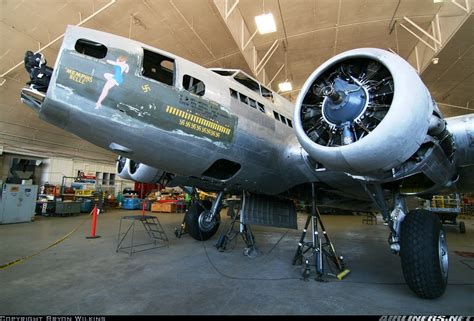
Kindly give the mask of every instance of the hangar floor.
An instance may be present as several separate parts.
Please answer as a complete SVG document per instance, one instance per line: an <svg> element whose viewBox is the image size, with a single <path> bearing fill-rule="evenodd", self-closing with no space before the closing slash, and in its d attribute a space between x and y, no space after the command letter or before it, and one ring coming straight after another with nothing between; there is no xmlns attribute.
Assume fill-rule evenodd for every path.
<svg viewBox="0 0 474 321"><path fill-rule="evenodd" d="M0 226L0 265L46 247L84 221L76 232L59 244L24 261L0 271L0 314L67 314L132 315L145 314L240 315L244 314L279 315L299 314L310 315L355 314L365 315L378 314L424 314L473 315L474 273L474 259L461 256L454 252L474 252L474 221L466 220L467 234L460 234L456 226L446 226L450 264L449 285L444 296L436 300L425 300L415 297L404 282L398 257L391 254L387 245L387 228L380 222L376 225L362 224L362 216L323 215L323 219L339 254L343 256L352 272L341 281L330 277L326 283L301 280L302 267L290 265L302 230L253 227L258 247L262 254L254 259L243 256L244 243L239 236L233 251L219 252L214 246L218 236L229 219L223 211L221 230L210 240L199 243L186 234L180 240L174 236L174 228L181 222L182 214L152 213L158 217L169 238L169 246L132 254L115 253L120 216L136 214L140 211L115 210L99 215L97 233L101 238L90 240L85 238L90 232L90 219L85 215L70 217L36 217L35 222ZM302 214L298 216L300 229L304 224L306 216ZM135 234L137 238L141 230L137 228Z"/></svg>

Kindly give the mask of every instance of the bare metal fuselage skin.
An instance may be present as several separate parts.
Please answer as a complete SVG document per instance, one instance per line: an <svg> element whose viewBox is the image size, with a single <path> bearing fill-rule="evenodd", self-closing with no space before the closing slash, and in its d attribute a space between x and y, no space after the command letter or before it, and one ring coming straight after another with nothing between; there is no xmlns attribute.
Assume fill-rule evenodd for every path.
<svg viewBox="0 0 474 321"><path fill-rule="evenodd" d="M113 150L124 156L178 175L176 180L188 184L216 189L243 190L271 194L281 193L300 183L317 180L302 157L302 150L291 128L276 120L273 115L275 105L265 98L256 96L265 106L265 114L230 97L228 80L218 74L167 53L162 53L175 60L174 85L170 86L142 75L143 48L161 52L134 41L86 29L69 27L54 69L54 73L46 97L39 114L41 118L103 148L110 149L118 145L124 148ZM94 108L106 80L104 73L114 73L114 66L106 63L107 59L115 60L120 56L126 56L129 72L123 75L123 83L112 88L99 109ZM240 171L226 181L201 176L217 159L226 159L241 165ZM76 41L81 38L92 39L107 46L108 52L104 59L98 59L78 53L74 48ZM203 80L206 84L206 94L202 97L190 93L182 87L184 74ZM232 82L230 86L241 92L249 89ZM290 119L291 111L278 110Z"/></svg>
<svg viewBox="0 0 474 321"><path fill-rule="evenodd" d="M113 151L126 157L176 175L174 183L195 186L212 190L246 191L268 194L281 194L298 185L310 182L319 182L343 192L349 197L365 199L365 193L358 182L345 173L327 170L315 171L296 137L293 128L275 119L274 111L292 120L292 104L275 93L273 102L232 80L178 57L135 41L84 28L68 27L46 96L39 112L40 118L99 146ZM174 60L173 85L169 85L143 75L144 48ZM107 55L101 59L82 54L74 48L78 39L88 39L107 46ZM226 160L239 165L239 169L229 177L222 178L203 175L217 160ZM183 83L190 76L205 82L205 94L201 96L192 93L184 88ZM264 113L230 96L231 89L247 96L264 105ZM98 108L96 106L104 87L111 77L120 78L117 72L121 72L122 80L117 79ZM110 61L116 62L122 59L129 66L118 71Z"/></svg>

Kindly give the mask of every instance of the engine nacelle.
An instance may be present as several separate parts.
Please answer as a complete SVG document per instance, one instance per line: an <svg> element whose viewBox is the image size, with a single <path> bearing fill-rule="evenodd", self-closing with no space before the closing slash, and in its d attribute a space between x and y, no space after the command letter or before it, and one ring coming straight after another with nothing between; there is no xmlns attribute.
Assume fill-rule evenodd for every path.
<svg viewBox="0 0 474 321"><path fill-rule="evenodd" d="M136 161L130 160L129 165L129 174L132 180L137 182L148 183L156 183L160 178L164 172L160 170L155 168Z"/></svg>
<svg viewBox="0 0 474 321"><path fill-rule="evenodd" d="M117 172L120 177L124 179L132 180L137 182L148 183L156 183L160 179L164 172L160 170L155 168L133 160L119 156L117 163Z"/></svg>
<svg viewBox="0 0 474 321"><path fill-rule="evenodd" d="M128 173L130 159L120 156L118 156L117 163L117 169L116 169L119 176L120 177L123 179L128 180L132 180L132 179Z"/></svg>
<svg viewBox="0 0 474 321"><path fill-rule="evenodd" d="M402 58L385 50L370 48L364 48L347 51L332 58L315 70L306 81L296 101L294 120L298 140L309 155L327 168L354 174L365 174L389 170L402 164L418 150L426 138L435 105L427 89L414 69Z"/></svg>

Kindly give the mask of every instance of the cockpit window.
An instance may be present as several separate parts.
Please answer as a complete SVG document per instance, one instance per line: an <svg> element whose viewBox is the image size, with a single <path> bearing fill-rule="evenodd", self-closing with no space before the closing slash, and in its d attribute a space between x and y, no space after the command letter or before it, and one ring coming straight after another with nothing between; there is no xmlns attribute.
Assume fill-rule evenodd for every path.
<svg viewBox="0 0 474 321"><path fill-rule="evenodd" d="M226 70L218 70L212 69L212 71L220 75L225 76L231 76L236 73L234 72L236 71Z"/></svg>
<svg viewBox="0 0 474 321"><path fill-rule="evenodd" d="M171 86L173 85L174 77L174 59L170 58L154 52L144 49L143 68L142 72L143 76L147 77Z"/></svg>
<svg viewBox="0 0 474 321"><path fill-rule="evenodd" d="M259 94L260 94L260 86L257 82L250 78L246 75L241 72L238 72L234 77L235 80L248 88Z"/></svg>
<svg viewBox="0 0 474 321"><path fill-rule="evenodd" d="M262 91L261 95L266 98L272 102L274 102L273 95L272 91L271 91L268 89L262 86L261 87L261 93Z"/></svg>

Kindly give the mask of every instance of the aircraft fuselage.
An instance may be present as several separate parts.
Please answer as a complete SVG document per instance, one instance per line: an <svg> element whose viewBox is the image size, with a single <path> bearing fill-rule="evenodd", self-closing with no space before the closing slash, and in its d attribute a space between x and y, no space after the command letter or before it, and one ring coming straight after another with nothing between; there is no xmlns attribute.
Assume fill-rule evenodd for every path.
<svg viewBox="0 0 474 321"><path fill-rule="evenodd" d="M308 175L316 178L308 169L291 125L291 103L272 92L274 102L262 96L260 90L252 90L232 79L168 53L144 45L135 41L82 28L69 27L59 55L45 101L41 106L40 117L45 120L97 145L141 162L175 174L183 180L219 189L224 188L277 194L309 179ZM205 92L194 92L190 82L205 84ZM105 47L104 53L92 50L100 45ZM296 166L295 157L300 161L300 167ZM105 57L99 58L93 56L100 56L106 52ZM274 118L283 116L284 121Z"/></svg>

